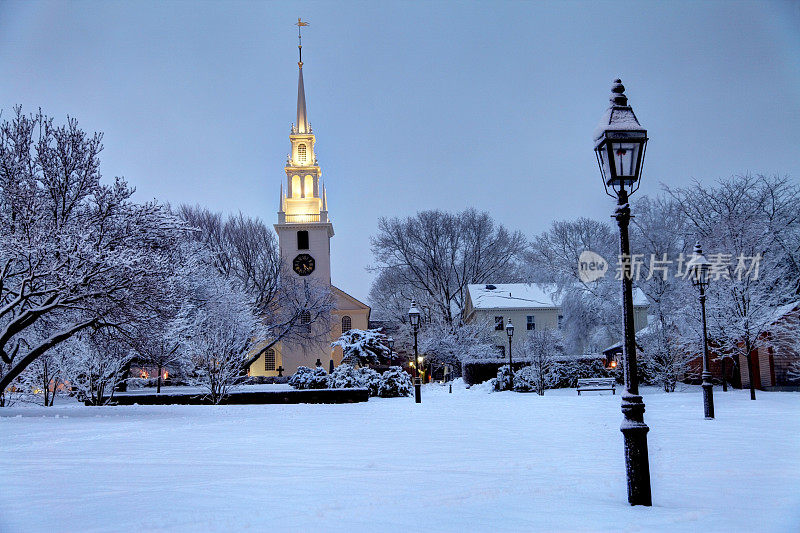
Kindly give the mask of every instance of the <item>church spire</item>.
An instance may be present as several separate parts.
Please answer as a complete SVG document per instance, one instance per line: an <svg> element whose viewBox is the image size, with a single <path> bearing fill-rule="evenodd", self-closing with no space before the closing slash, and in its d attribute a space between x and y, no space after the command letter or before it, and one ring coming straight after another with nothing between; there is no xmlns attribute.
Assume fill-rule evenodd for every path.
<svg viewBox="0 0 800 533"><path fill-rule="evenodd" d="M298 26L298 45L299 57L298 66L299 70L298 85L297 112L296 133L302 134L311 132L307 120L305 92L304 92L302 52L301 29L304 26L308 26L309 22L303 22L299 17L296 25Z"/></svg>

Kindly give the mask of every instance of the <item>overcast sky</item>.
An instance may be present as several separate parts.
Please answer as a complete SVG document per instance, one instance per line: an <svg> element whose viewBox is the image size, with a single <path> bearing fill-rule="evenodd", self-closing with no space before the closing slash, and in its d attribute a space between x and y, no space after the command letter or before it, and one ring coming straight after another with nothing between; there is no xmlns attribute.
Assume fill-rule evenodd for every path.
<svg viewBox="0 0 800 533"><path fill-rule="evenodd" d="M607 218L614 202L604 195L590 136L607 105L612 79L621 77L634 110L650 136L640 195L657 193L661 183L680 185L748 172L786 174L800 181L800 2L435 2L292 3L230 2L0 2L0 104L6 115L16 103L31 111L38 107L61 120L69 113L87 130L105 132L101 169L106 177L125 176L137 189L137 199L200 204L214 210L245 213L275 223L291 121L295 119L297 68L296 20L299 15L312 24L304 33L304 72L309 119L314 129L336 235L332 242L332 282L362 300L367 298L372 275L364 270L373 261L368 244L380 216L408 216L425 209L459 210L469 206L488 211L500 222L531 237L547 228L553 220L583 216Z"/></svg>

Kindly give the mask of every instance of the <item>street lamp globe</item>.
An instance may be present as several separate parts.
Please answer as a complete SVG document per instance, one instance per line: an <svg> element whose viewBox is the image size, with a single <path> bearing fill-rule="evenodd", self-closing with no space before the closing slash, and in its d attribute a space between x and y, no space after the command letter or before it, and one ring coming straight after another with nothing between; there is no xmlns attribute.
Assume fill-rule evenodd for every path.
<svg viewBox="0 0 800 533"><path fill-rule="evenodd" d="M510 318L509 319L506 326L506 332L509 337L512 337L514 332L514 327Z"/></svg>
<svg viewBox="0 0 800 533"><path fill-rule="evenodd" d="M412 301L411 307L408 312L411 325L415 328L418 327L420 319L420 311L416 306L416 302Z"/></svg>
<svg viewBox="0 0 800 533"><path fill-rule="evenodd" d="M646 130L639 123L624 93L625 89L620 79L615 79L610 100L611 104L594 133L595 151L607 194L618 198L620 191L627 190L629 195L638 189L642 165L648 139Z"/></svg>
<svg viewBox="0 0 800 533"><path fill-rule="evenodd" d="M711 264L702 253L701 245L698 241L694 247L694 253L686 265L687 273L690 278L693 285L703 291L709 287Z"/></svg>

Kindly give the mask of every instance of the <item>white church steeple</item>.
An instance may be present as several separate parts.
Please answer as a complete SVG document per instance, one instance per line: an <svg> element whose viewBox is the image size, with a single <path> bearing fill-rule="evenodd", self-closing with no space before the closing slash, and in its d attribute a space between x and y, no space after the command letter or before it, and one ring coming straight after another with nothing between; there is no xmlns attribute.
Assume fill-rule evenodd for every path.
<svg viewBox="0 0 800 533"><path fill-rule="evenodd" d="M330 283L330 247L329 240L334 234L333 227L328 217L326 194L321 179L322 172L317 160L315 150L315 136L308 122L303 76L302 45L299 44L298 78L297 123L293 124L290 135L291 151L285 164L286 186L281 185L278 221L275 227L278 234L281 254L284 260L300 276L312 275ZM298 19L298 28L309 24Z"/></svg>

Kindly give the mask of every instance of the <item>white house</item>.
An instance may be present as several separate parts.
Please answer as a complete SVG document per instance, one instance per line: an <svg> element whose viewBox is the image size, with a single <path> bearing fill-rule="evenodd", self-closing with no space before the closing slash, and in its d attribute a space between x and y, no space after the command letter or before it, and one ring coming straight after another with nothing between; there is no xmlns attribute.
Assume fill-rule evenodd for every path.
<svg viewBox="0 0 800 533"><path fill-rule="evenodd" d="M562 329L564 325L561 296L557 294L555 285L527 283L516 283L512 284L470 284L467 288L467 295L464 311L464 321L469 323L481 320L494 325L494 336L499 351L504 353L509 341L504 326L510 318L515 328L514 342L520 342L528 332L540 329ZM637 331L647 326L648 299L640 289L634 289L633 295L634 305L634 326Z"/></svg>

